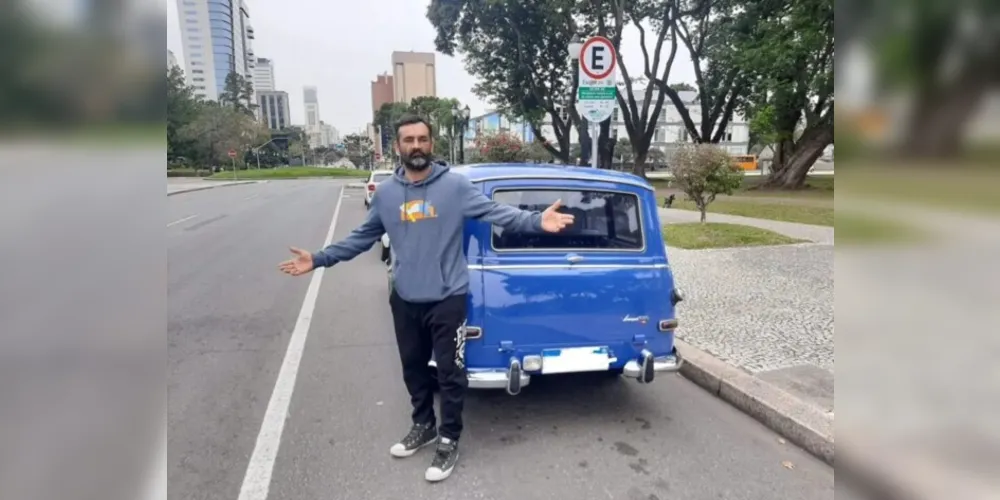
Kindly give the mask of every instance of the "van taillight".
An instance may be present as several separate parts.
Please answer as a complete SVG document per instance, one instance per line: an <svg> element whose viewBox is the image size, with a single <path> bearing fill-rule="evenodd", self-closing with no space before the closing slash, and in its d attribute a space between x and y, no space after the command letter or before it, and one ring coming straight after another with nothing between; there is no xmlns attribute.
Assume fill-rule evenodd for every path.
<svg viewBox="0 0 1000 500"><path fill-rule="evenodd" d="M375 191L376 186L373 184L368 184L367 188L369 192L370 191Z"/></svg>

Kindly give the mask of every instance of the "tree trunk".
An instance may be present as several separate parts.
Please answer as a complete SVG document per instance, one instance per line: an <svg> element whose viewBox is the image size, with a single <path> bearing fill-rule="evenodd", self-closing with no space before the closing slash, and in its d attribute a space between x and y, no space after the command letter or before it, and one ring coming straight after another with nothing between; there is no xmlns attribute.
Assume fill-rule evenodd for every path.
<svg viewBox="0 0 1000 500"><path fill-rule="evenodd" d="M642 155L636 155L633 165L633 174L646 179L645 167L646 155L644 154Z"/></svg>
<svg viewBox="0 0 1000 500"><path fill-rule="evenodd" d="M920 98L915 100L916 107L902 142L900 153L906 157L921 158L935 158L952 157L959 152L967 125L981 99L986 87L978 82L961 82L946 90L935 92L929 91L922 94Z"/></svg>
<svg viewBox="0 0 1000 500"><path fill-rule="evenodd" d="M707 215L707 206L704 206L699 208L700 212L700 221L701 225L706 223Z"/></svg>
<svg viewBox="0 0 1000 500"><path fill-rule="evenodd" d="M590 124L588 121L581 119L578 128L579 143L581 147L579 162L579 166L586 166L590 164L591 148L592 148L591 141L594 139L590 137Z"/></svg>
<svg viewBox="0 0 1000 500"><path fill-rule="evenodd" d="M799 189L803 187L806 178L810 169L822 154L826 147L832 143L834 138L834 129L832 125L820 125L810 129L806 130L799 142L792 148L783 142L775 152L774 166L770 175L763 185L763 187L785 189ZM778 163L780 157L782 163Z"/></svg>

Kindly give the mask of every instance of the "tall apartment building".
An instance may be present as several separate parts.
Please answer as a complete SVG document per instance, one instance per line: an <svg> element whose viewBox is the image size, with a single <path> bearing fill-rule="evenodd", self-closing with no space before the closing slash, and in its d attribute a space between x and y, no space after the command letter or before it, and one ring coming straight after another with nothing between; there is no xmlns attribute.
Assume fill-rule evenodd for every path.
<svg viewBox="0 0 1000 500"><path fill-rule="evenodd" d="M377 76L376 80L371 82L371 95L373 120L375 115L384 104L394 102L394 95L393 76L386 73ZM374 150L380 156L383 152L382 141L373 137Z"/></svg>
<svg viewBox="0 0 1000 500"><path fill-rule="evenodd" d="M253 70L253 76L252 81L254 89L259 92L264 91L275 91L276 89L273 60L265 58L257 58Z"/></svg>
<svg viewBox="0 0 1000 500"><path fill-rule="evenodd" d="M187 83L194 87L196 94L215 101L224 90L226 78L231 71L248 78L252 78L255 61L251 42L254 38L253 28L249 24L249 10L244 0L176 0L180 25Z"/></svg>
<svg viewBox="0 0 1000 500"><path fill-rule="evenodd" d="M257 100L259 116L262 122L271 130L280 130L290 126L290 108L288 94L282 91L266 90L258 92Z"/></svg>
<svg viewBox="0 0 1000 500"><path fill-rule="evenodd" d="M435 54L415 52L392 52L394 98L394 102L410 102L414 97L429 96L436 96L436 77Z"/></svg>
<svg viewBox="0 0 1000 500"><path fill-rule="evenodd" d="M305 127L305 131L309 138L310 146L314 148L324 146L324 133L320 116L317 87L313 86L305 86L303 90L304 107L306 120Z"/></svg>

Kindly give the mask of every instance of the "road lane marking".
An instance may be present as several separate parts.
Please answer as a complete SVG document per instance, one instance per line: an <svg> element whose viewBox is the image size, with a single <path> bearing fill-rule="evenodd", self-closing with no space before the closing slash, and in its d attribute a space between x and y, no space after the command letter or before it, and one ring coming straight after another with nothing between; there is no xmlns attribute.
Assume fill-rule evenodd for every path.
<svg viewBox="0 0 1000 500"><path fill-rule="evenodd" d="M284 426L288 415L289 407L306 341L325 268L320 268L313 271L309 285L283 360L241 487L238 500L266 500L269 492L269 488ZM331 244L336 227L343 199L343 188L341 188L331 222L323 246Z"/></svg>
<svg viewBox="0 0 1000 500"><path fill-rule="evenodd" d="M255 194L245 197L244 200L249 200L257 197L261 194L259 193L255 193Z"/></svg>
<svg viewBox="0 0 1000 500"><path fill-rule="evenodd" d="M196 215L192 215L187 217L171 222L166 225L166 227L170 227L177 224L190 220L198 216Z"/></svg>

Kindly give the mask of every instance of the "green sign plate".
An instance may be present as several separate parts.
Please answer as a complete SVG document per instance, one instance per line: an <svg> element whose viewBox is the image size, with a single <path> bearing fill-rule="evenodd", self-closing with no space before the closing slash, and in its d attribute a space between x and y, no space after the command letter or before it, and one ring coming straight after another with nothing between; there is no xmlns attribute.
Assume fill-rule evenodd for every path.
<svg viewBox="0 0 1000 500"><path fill-rule="evenodd" d="M578 87L578 100L616 100L616 87L612 86L603 86L601 87Z"/></svg>

